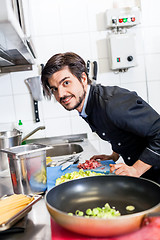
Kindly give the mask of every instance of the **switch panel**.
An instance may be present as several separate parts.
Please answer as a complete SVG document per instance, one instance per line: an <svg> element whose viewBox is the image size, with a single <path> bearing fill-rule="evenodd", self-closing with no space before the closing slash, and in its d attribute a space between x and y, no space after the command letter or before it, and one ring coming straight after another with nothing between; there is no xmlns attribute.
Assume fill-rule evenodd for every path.
<svg viewBox="0 0 160 240"><path fill-rule="evenodd" d="M140 9L138 8L115 8L111 9L108 9L106 12L106 28L113 28L117 26L118 27L129 27L134 26L140 23Z"/></svg>
<svg viewBox="0 0 160 240"><path fill-rule="evenodd" d="M137 65L136 61L136 57L135 38L135 34L131 33L126 33L124 34L113 34L109 35L107 40L108 44L109 60L110 64L110 68L113 70L124 69L136 66Z"/></svg>

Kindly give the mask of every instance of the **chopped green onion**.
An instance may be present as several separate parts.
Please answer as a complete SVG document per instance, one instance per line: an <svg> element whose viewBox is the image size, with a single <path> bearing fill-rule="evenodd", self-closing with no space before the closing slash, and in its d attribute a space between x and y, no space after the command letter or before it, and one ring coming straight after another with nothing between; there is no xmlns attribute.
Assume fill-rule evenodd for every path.
<svg viewBox="0 0 160 240"><path fill-rule="evenodd" d="M83 169L78 170L80 171L75 171L70 173L66 173L66 174L61 176L61 177L56 179L56 184L54 185L58 185L64 182L66 182L74 179L86 177L93 176L102 175L106 175L102 173L97 173L93 171L87 170L88 171L83 171Z"/></svg>
<svg viewBox="0 0 160 240"><path fill-rule="evenodd" d="M131 211L132 211L136 208L134 206L130 205L126 207L126 210Z"/></svg>
<svg viewBox="0 0 160 240"><path fill-rule="evenodd" d="M75 215L78 216L83 216L88 218L90 217L105 218L111 218L116 217L121 215L119 211L115 210L115 207L111 208L107 202L104 207L101 208L99 207L91 209L90 208L85 211L86 215L81 211L80 210L76 210Z"/></svg>

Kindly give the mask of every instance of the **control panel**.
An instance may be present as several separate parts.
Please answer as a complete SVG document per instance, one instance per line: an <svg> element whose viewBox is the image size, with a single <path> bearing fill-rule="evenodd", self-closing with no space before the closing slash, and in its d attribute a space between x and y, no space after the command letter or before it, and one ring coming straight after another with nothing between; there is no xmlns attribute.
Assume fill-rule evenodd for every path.
<svg viewBox="0 0 160 240"><path fill-rule="evenodd" d="M133 33L129 33L121 34L123 33L119 34L110 34L107 39L109 55L110 68L113 70L122 69L124 69L136 66L137 65L136 58L135 36L135 34Z"/></svg>
<svg viewBox="0 0 160 240"><path fill-rule="evenodd" d="M112 9L108 9L106 12L106 28L124 27L130 27L136 25L140 23L140 9L138 8L130 9L132 8L116 8Z"/></svg>

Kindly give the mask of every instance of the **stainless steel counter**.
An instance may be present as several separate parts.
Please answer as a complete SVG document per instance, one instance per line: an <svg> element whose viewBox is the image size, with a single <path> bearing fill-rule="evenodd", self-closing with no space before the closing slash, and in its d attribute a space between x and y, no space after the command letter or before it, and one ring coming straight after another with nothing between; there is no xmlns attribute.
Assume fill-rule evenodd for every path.
<svg viewBox="0 0 160 240"><path fill-rule="evenodd" d="M44 197L34 205L33 205L32 209L28 214L27 224L26 227L25 231L21 233L8 233L4 234L0 233L0 239L7 240L17 240L21 239L26 240L50 240L51 238L50 220L50 216L45 204ZM88 140L84 140L83 142L76 142L81 145L84 151L83 152L80 158L80 161L85 161L85 160L90 158L92 155L97 154L96 150L93 146ZM0 180L0 197L6 194L12 194L13 192L10 177L1 177Z"/></svg>

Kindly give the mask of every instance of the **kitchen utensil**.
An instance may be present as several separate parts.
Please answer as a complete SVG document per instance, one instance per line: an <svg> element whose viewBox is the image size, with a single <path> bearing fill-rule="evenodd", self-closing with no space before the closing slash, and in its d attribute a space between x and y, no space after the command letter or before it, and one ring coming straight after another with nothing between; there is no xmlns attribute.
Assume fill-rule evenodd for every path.
<svg viewBox="0 0 160 240"><path fill-rule="evenodd" d="M17 193L30 194L38 194L43 193L46 191L47 187L47 181L46 183L47 178L46 173L46 150L52 148L51 146L47 146L40 144L29 144L27 145L23 145L10 148L6 149L1 149L2 152L7 153L9 161L9 164L12 182L14 193L19 194Z"/></svg>
<svg viewBox="0 0 160 240"><path fill-rule="evenodd" d="M22 134L24 133L18 130L19 129L14 129L10 131L6 131L0 132L0 149L4 149L9 148L20 145L20 144L36 132L40 130L46 129L45 128L45 126L40 126L38 127L32 131L22 139ZM9 168L8 158L6 154L0 151L0 168L1 176L8 176L6 172L7 170L8 172Z"/></svg>
<svg viewBox="0 0 160 240"><path fill-rule="evenodd" d="M74 232L90 236L96 236L101 237L112 236L129 233L140 228L144 218L150 213L160 211L160 186L152 181L146 179L124 176L106 175L104 176L98 176L78 179L63 183L51 189L46 195L45 201L48 210L50 214L56 222L65 228ZM115 207L123 215L121 216L109 219L89 218L74 216L70 216L66 213L70 212L75 213L76 210L80 210L84 211L89 208L100 207L104 206L105 203L109 203L111 207ZM127 211L126 207L131 205L136 208L132 211Z"/></svg>
<svg viewBox="0 0 160 240"><path fill-rule="evenodd" d="M90 60L88 60L87 63L87 72L89 76L90 68Z"/></svg>
<svg viewBox="0 0 160 240"><path fill-rule="evenodd" d="M97 61L94 61L93 64L93 78L92 82L95 86L96 83L97 77L98 68Z"/></svg>
<svg viewBox="0 0 160 240"><path fill-rule="evenodd" d="M72 160L73 156L69 156L71 157L62 157L64 158L60 157L60 159L57 159L56 166L60 166L67 162L68 161Z"/></svg>
<svg viewBox="0 0 160 240"><path fill-rule="evenodd" d="M11 147L16 146L21 144L22 133L18 130L15 129L11 131L6 131L0 132L0 149L10 148ZM2 171L9 170L9 166L8 159L6 154L2 152L0 152L0 171Z"/></svg>
<svg viewBox="0 0 160 240"><path fill-rule="evenodd" d="M79 156L75 155L77 156L72 156L72 157L68 162L67 160L64 164L63 162L61 169L62 171L66 169L70 166L75 163L77 163L77 161L78 161L80 156L78 155Z"/></svg>
<svg viewBox="0 0 160 240"><path fill-rule="evenodd" d="M25 82L29 87L33 98L34 106L35 117L35 121L38 122L40 121L39 116L38 105L38 101L41 101L43 97L42 90L41 81L40 76L35 76L37 77L32 77L25 80Z"/></svg>

